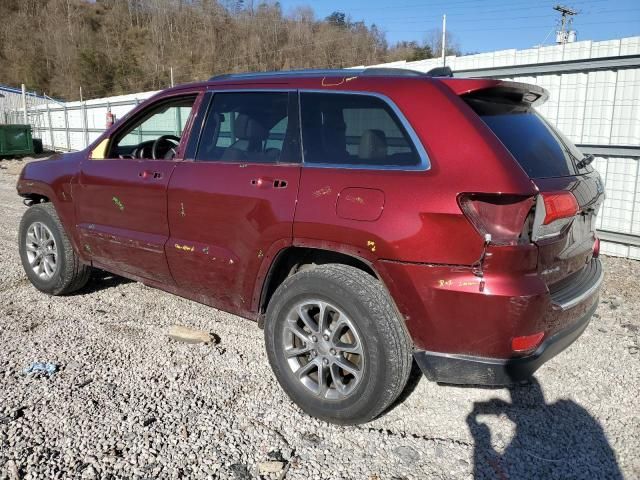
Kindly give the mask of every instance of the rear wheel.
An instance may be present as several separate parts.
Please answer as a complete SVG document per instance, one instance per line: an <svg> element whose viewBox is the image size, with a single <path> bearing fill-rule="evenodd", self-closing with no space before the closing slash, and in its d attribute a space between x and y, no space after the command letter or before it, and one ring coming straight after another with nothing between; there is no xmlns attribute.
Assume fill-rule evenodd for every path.
<svg viewBox="0 0 640 480"><path fill-rule="evenodd" d="M24 270L32 284L41 291L53 295L61 295L70 293L83 287L89 279L91 268L81 263L72 246L64 230L53 205L48 203L31 206L25 213L22 218L19 229L19 251Z"/></svg>
<svg viewBox="0 0 640 480"><path fill-rule="evenodd" d="M265 341L270 364L280 384L293 401L309 414L330 422L342 424L357 424L372 420L394 401L406 385L411 365L411 344L407 333L392 303L380 282L370 275L353 267L337 264L328 264L310 268L287 278L275 292L269 304L265 326Z"/></svg>

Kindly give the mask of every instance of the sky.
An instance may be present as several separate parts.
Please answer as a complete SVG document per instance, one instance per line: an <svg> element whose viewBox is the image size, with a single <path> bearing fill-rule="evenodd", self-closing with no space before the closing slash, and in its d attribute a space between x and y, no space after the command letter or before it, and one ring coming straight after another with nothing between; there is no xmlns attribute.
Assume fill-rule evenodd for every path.
<svg viewBox="0 0 640 480"><path fill-rule="evenodd" d="M352 21L364 20L367 25L375 24L386 32L386 37L390 44L403 40L423 41L430 31L441 28L443 14L447 14L447 30L453 33L463 52L481 52L513 48L520 49L532 47L537 45L554 43L555 33L560 15L552 7L560 3L581 12L574 19L573 27L578 33L578 40L605 40L640 35L640 0L576 0L564 2L560 0L422 0L279 0L286 13L297 6L312 6L318 18L322 18L337 10L349 15Z"/></svg>

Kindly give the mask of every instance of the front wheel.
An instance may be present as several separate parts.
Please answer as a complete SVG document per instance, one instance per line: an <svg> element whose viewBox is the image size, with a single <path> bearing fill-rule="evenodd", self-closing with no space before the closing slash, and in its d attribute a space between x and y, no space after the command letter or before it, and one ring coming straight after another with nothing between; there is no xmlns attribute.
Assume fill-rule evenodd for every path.
<svg viewBox="0 0 640 480"><path fill-rule="evenodd" d="M68 238L53 205L49 203L45 203L32 206L26 211L22 218L19 229L19 251L23 267L31 283L40 291L53 295L61 295L70 293L83 287L89 279L91 268L81 263Z"/></svg>
<svg viewBox="0 0 640 480"><path fill-rule="evenodd" d="M338 424L357 424L372 420L390 405L405 387L411 367L411 344L407 333L387 293L380 282L369 274L353 267L339 264L327 264L306 269L288 278L278 287L268 306L265 327L265 343L270 364L280 384L293 401L310 415Z"/></svg>

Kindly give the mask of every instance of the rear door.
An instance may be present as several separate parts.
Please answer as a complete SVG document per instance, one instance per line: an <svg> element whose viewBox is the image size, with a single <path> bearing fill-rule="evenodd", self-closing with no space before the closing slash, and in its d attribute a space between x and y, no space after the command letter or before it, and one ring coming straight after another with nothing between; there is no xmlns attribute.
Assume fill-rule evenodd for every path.
<svg viewBox="0 0 640 480"><path fill-rule="evenodd" d="M536 205L536 216L533 228L533 239L539 247L539 272L547 284L551 285L581 269L591 260L596 237L595 218L604 199L604 187L599 175L591 165L592 157L585 155L568 139L536 112L530 103L526 101L527 93L497 88L468 95L464 98L509 151L540 191Z"/></svg>
<svg viewBox="0 0 640 480"><path fill-rule="evenodd" d="M247 314L251 309L255 285L279 249L291 244L293 223L300 173L300 153L297 100L295 92L280 91L209 92L209 108L201 129L199 144L195 132L192 137L197 145L190 144L188 158L176 165L168 190L168 217L171 234L166 251L171 271L179 287L187 289L205 302L228 311Z"/></svg>

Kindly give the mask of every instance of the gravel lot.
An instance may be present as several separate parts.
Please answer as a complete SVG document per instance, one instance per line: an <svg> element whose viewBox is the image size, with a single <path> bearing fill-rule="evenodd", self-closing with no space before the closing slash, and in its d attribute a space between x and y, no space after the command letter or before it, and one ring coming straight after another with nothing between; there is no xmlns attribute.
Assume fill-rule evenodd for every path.
<svg viewBox="0 0 640 480"><path fill-rule="evenodd" d="M49 297L36 291L27 281L19 261L16 242L18 222L25 209L14 189L20 162L0 161L0 466L0 478L212 478L235 479L266 478L311 479L538 478L640 478L640 286L640 262L605 257L607 280L596 317L578 342L543 367L530 385L509 389L462 388L433 384L416 374L399 403L376 421L359 427L336 427L306 416L286 398L268 367L261 330L249 321L119 278L98 275L84 290L71 297ZM213 332L220 341L214 345L192 345L169 340L166 333L174 323ZM50 377L27 375L22 371L34 361L55 362L61 369Z"/></svg>

